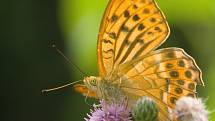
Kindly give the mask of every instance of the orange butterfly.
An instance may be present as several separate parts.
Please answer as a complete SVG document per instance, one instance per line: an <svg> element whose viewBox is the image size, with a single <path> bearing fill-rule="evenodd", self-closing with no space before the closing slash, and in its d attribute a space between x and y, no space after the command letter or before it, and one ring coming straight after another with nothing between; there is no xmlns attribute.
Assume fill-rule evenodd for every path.
<svg viewBox="0 0 215 121"><path fill-rule="evenodd" d="M154 0L110 0L102 21L98 38L97 55L98 53L98 61L100 76L96 77L92 76L84 78L84 84L76 84L75 89L87 96L101 99L112 100L117 100L121 97L127 97L130 107L139 98L143 96L151 97L157 104L159 109L159 121L169 121L172 119L169 115L174 107L176 100L183 96L189 96L196 97L196 85L204 85L201 72L194 60L194 59L184 52L182 48L174 48L176 47L154 50L158 47L166 40L170 32L168 24L162 12L159 8Z"/></svg>

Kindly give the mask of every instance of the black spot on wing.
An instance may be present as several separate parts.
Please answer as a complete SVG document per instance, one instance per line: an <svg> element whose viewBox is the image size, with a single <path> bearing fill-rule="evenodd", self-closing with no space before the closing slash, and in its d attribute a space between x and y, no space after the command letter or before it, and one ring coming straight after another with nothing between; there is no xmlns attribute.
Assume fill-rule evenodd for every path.
<svg viewBox="0 0 215 121"><path fill-rule="evenodd" d="M177 71L170 71L169 74L171 77L175 78L179 77L179 72Z"/></svg>
<svg viewBox="0 0 215 121"><path fill-rule="evenodd" d="M192 76L192 74L190 70L186 70L188 71L185 71L185 75L187 78L191 78Z"/></svg>
<svg viewBox="0 0 215 121"><path fill-rule="evenodd" d="M156 19L152 17L151 19L150 17L150 22L155 23L156 21Z"/></svg>
<svg viewBox="0 0 215 121"><path fill-rule="evenodd" d="M161 28L159 27L155 27L154 30L158 32L162 32Z"/></svg>
<svg viewBox="0 0 215 121"><path fill-rule="evenodd" d="M135 3L133 6L133 9L137 9L138 7Z"/></svg>
<svg viewBox="0 0 215 121"><path fill-rule="evenodd" d="M143 11L144 14L149 14L150 12L151 11L147 8L146 7Z"/></svg>
<svg viewBox="0 0 215 121"><path fill-rule="evenodd" d="M129 32L129 28L127 26L123 25L121 27L121 31L124 32Z"/></svg>
<svg viewBox="0 0 215 121"><path fill-rule="evenodd" d="M194 90L195 88L195 84L194 83L190 83L189 82L188 87L190 90Z"/></svg>
<svg viewBox="0 0 215 121"><path fill-rule="evenodd" d="M104 59L111 59L113 57L111 56L109 57L104 57Z"/></svg>
<svg viewBox="0 0 215 121"><path fill-rule="evenodd" d="M142 22L140 25L139 23L138 30L141 31L142 31L145 27Z"/></svg>
<svg viewBox="0 0 215 121"><path fill-rule="evenodd" d="M173 104L175 104L177 100L177 98L175 97L170 97L170 102Z"/></svg>
<svg viewBox="0 0 215 121"><path fill-rule="evenodd" d="M149 35L152 35L154 33L150 31L146 33Z"/></svg>
<svg viewBox="0 0 215 121"><path fill-rule="evenodd" d="M175 57L175 53L173 52L168 52L166 55L167 58L174 58Z"/></svg>
<svg viewBox="0 0 215 121"><path fill-rule="evenodd" d="M103 52L107 53L112 52L110 53L114 53L114 50L112 49L111 49L104 51L103 49Z"/></svg>
<svg viewBox="0 0 215 121"><path fill-rule="evenodd" d="M111 18L111 22L114 22L118 20L118 16L117 15L113 15Z"/></svg>
<svg viewBox="0 0 215 121"><path fill-rule="evenodd" d="M183 60L179 60L178 62L178 66L181 67L185 67L185 64Z"/></svg>
<svg viewBox="0 0 215 121"><path fill-rule="evenodd" d="M140 18L137 14L133 16L133 20L135 21L138 21Z"/></svg>
<svg viewBox="0 0 215 121"><path fill-rule="evenodd" d="M124 17L126 17L126 18L130 16L130 14L128 10L125 10L124 13Z"/></svg>
<svg viewBox="0 0 215 121"><path fill-rule="evenodd" d="M116 33L115 32L111 32L110 34L109 32L109 37L113 39L116 39L117 37Z"/></svg>
<svg viewBox="0 0 215 121"><path fill-rule="evenodd" d="M109 40L103 39L103 42L107 44L108 43L113 45L113 42Z"/></svg>
<svg viewBox="0 0 215 121"><path fill-rule="evenodd" d="M176 87L175 89L175 93L178 94L182 94L183 92L183 91L180 87Z"/></svg>

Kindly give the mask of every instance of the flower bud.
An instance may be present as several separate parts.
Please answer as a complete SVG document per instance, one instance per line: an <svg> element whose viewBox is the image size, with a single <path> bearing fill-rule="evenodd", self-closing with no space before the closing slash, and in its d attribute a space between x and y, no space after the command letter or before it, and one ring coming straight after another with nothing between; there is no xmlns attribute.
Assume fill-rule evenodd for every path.
<svg viewBox="0 0 215 121"><path fill-rule="evenodd" d="M133 108L132 113L132 114L134 121L156 121L158 118L158 110L155 102L150 98L147 97L143 97L139 99Z"/></svg>

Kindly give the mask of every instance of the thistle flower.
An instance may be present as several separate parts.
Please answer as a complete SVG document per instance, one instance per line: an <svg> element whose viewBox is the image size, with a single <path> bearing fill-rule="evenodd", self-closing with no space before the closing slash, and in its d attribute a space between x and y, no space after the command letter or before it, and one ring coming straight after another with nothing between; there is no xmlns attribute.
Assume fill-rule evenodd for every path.
<svg viewBox="0 0 215 121"><path fill-rule="evenodd" d="M132 111L132 115L135 121L156 121L158 117L158 110L155 102L150 98L147 97L143 97L139 99L134 107Z"/></svg>
<svg viewBox="0 0 215 121"><path fill-rule="evenodd" d="M99 107L95 105L94 104L94 108L95 109L91 110L90 115L88 113L88 118L85 118L86 121L131 121L131 116L130 118L129 114L130 116L129 109L127 109L126 104L123 103L119 104L115 103L109 104L105 101L103 100L100 101L100 105Z"/></svg>
<svg viewBox="0 0 215 121"><path fill-rule="evenodd" d="M183 97L179 99L176 103L176 107L174 111L174 115L177 120L180 121L208 121L208 112L205 107L204 102L200 99L195 99L191 97Z"/></svg>

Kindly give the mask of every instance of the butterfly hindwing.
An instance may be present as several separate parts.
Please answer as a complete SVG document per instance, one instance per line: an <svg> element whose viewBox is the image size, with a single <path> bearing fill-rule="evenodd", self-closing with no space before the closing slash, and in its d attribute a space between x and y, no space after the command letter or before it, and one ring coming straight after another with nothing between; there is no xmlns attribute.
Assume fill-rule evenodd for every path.
<svg viewBox="0 0 215 121"><path fill-rule="evenodd" d="M106 10L100 30L99 34L98 47L98 58L100 73L101 76L104 76L109 73L117 66L122 63L132 60L140 56L142 56L155 49L162 43L164 42L167 37L169 33L169 28L165 18L160 10L156 4L154 0L111 0Z"/></svg>
<svg viewBox="0 0 215 121"><path fill-rule="evenodd" d="M168 119L167 112L165 111L170 111L175 106L175 102L182 96L189 96L196 97L196 85L204 85L202 78L201 72L195 62L193 58L192 58L181 49L179 48L165 48L167 49L162 49L154 51L144 56L121 65L119 68L119 73L123 80L121 84L125 91L134 95L138 95L140 97L144 96L148 96L155 100L158 105L159 109L163 112L160 116L162 115ZM165 109L166 106L166 110Z"/></svg>

